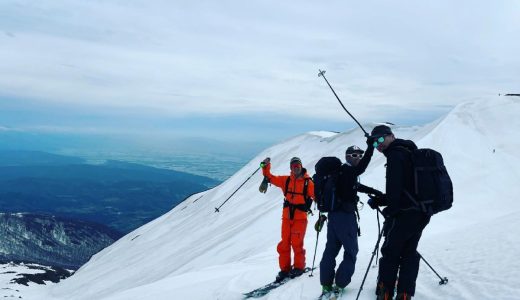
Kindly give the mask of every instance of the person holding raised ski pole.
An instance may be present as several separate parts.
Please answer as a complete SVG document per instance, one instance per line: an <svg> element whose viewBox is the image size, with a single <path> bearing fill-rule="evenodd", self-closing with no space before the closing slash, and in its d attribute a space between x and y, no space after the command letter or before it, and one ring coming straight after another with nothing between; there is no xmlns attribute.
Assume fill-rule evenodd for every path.
<svg viewBox="0 0 520 300"><path fill-rule="evenodd" d="M349 146L345 153L346 163L342 164L337 157L325 157L319 160L316 166L316 172L314 178L319 211L327 212L329 221L327 227L327 241L320 265L320 282L322 286L322 293L319 299L339 298L343 296L346 286L350 283L355 267L358 250L358 238L360 231L358 223L359 215L357 207L359 199L358 192L366 193L372 195L382 195L382 193L359 182L359 176L365 171L369 164L374 151L371 139L367 138L367 147L365 151L355 145ZM323 77L343 108L362 129L366 136L368 135L361 125L345 107L324 75L325 71L320 70L319 77ZM344 249L343 258L336 271L336 257L342 248Z"/></svg>

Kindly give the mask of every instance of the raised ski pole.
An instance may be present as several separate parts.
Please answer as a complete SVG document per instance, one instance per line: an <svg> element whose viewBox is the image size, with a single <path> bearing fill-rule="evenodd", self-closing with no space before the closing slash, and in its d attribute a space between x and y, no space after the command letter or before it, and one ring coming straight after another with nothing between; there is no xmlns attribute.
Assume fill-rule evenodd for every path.
<svg viewBox="0 0 520 300"><path fill-rule="evenodd" d="M420 257L429 267L441 280L440 279L439 285L443 285L448 283L448 278L446 277L442 278L435 270L424 258L419 252L417 252Z"/></svg>
<svg viewBox="0 0 520 300"><path fill-rule="evenodd" d="M380 232L375 246L369 263L360 287L357 295L356 300L358 300L362 290L371 265L377 250L379 249L379 245L383 232L383 230L380 231Z"/></svg>
<svg viewBox="0 0 520 300"><path fill-rule="evenodd" d="M330 88L342 107L349 115L358 125L364 133L365 135L365 137L369 137L369 135L364 129L354 116L347 110L338 96L328 81L325 76L325 70L319 70L318 78L319 77L323 77L327 84Z"/></svg>
<svg viewBox="0 0 520 300"><path fill-rule="evenodd" d="M219 212L219 209L235 194L247 181L261 169L261 166L255 170L238 188L222 203L219 207L215 208L215 212Z"/></svg>

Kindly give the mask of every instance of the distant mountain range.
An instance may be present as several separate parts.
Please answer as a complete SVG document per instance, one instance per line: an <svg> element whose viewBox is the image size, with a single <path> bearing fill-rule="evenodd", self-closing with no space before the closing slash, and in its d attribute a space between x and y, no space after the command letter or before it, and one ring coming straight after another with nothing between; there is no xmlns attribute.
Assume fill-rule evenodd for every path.
<svg viewBox="0 0 520 300"><path fill-rule="evenodd" d="M24 212L49 214L104 224L122 233L126 233L165 213L191 194L203 191L216 185L219 181L209 178L171 170L161 169L135 164L117 161L109 161L99 165L85 164L83 159L35 151L0 151L0 210L6 212Z"/></svg>
<svg viewBox="0 0 520 300"><path fill-rule="evenodd" d="M19 261L37 263L45 265L76 269L86 262L91 256L120 238L122 234L106 226L94 223L63 218L49 215L27 214L18 213L14 214L6 213L0 213L0 262Z"/></svg>

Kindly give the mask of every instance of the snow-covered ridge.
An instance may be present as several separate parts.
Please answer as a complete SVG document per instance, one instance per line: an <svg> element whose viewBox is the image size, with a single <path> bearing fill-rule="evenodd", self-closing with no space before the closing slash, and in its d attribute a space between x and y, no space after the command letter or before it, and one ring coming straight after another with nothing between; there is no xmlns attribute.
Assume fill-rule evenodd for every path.
<svg viewBox="0 0 520 300"><path fill-rule="evenodd" d="M259 171L221 208L220 213L213 212L239 185L257 169L260 161L265 157L271 157L273 174L285 174L289 172L289 161L292 156L299 156L310 173L314 173L314 165L320 157L334 155L343 159L346 147L353 144L365 147L362 130L355 129L346 133L332 134L311 132L266 149L225 182L203 194L194 195L163 216L139 228L96 255L73 276L52 288L24 298L35 299L241 299L243 293L271 281L278 270L276 246L279 240L282 196L277 188L271 186L266 194L258 193L258 186L262 177ZM417 299L513 299L520 294L520 270L517 256L520 238L520 205L517 200L520 189L520 156L517 150L520 145L520 102L511 99L499 98L488 101L463 103L439 120L421 127L395 127L396 137L413 139L420 146L439 150L443 155L455 187L455 203L451 210L435 216L424 234L419 250L438 271L451 280L448 285L440 287L434 274L422 264L417 285ZM377 237L377 224L374 212L367 207L361 210L361 224L360 251L355 275L347 290L347 295L357 292ZM320 293L319 276L311 277L304 276L267 295L266 299L315 299ZM384 189L384 156L376 153L367 171L362 177L362 183ZM307 265L311 265L316 235L312 227L316 219L310 216L306 239ZM376 269L371 269L361 299L373 299ZM326 233L322 232L319 242L317 257L318 264L324 246Z"/></svg>

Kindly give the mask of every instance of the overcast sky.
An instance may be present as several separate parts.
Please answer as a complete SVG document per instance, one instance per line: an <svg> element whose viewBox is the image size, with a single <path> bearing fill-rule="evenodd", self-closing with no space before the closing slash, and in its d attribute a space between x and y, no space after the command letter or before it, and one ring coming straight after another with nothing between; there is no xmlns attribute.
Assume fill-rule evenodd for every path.
<svg viewBox="0 0 520 300"><path fill-rule="evenodd" d="M278 139L309 130L344 130L353 126L322 79L317 77L318 69L325 69L327 77L349 110L363 122L389 121L401 124L412 124L430 121L460 102L475 99L491 99L499 93L520 92L520 1L243 1L160 1L86 0L21 1L1 0L0 8L0 130L26 130L86 133L138 132L145 134L176 136L206 136L242 139L254 135L263 140Z"/></svg>

